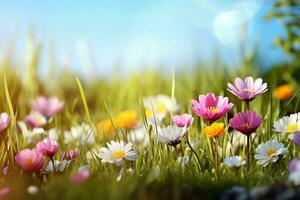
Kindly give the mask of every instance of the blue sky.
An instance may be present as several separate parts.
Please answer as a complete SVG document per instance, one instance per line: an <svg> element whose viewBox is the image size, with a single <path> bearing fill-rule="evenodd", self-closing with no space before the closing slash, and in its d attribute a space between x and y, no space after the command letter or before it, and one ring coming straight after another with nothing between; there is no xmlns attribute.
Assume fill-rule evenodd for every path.
<svg viewBox="0 0 300 200"><path fill-rule="evenodd" d="M40 1L28 0L18 1L0 0L0 50L12 35L12 33L16 34L18 47L18 55L22 55L28 27L32 25L39 40L44 42L44 53L42 66L45 62L48 40L52 41L56 50L56 62L59 66L65 63L69 65L78 72L87 71L91 72L96 71L99 75L109 73L116 66L120 66L124 70L161 65L168 67L173 66L187 66L200 59L208 63L216 48L222 56L223 62L236 67L239 59L240 53L239 47L242 43L250 51L258 40L260 44L261 54L265 61L265 66L286 59L279 49L275 49L272 43L275 36L284 33L282 28L278 22L266 22L262 18L270 8L271 1L265 0L187 0L183 1L175 0L144 0L76 1L65 0L57 1L46 0ZM246 34L241 34L242 27L247 29ZM87 65L92 66L86 70Z"/></svg>

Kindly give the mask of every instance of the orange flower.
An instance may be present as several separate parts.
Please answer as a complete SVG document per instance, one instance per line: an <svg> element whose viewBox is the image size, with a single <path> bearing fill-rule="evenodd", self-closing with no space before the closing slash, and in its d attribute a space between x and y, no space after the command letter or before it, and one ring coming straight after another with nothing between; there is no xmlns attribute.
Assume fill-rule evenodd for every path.
<svg viewBox="0 0 300 200"><path fill-rule="evenodd" d="M285 100L289 98L293 95L294 89L292 85L290 84L279 85L274 91L273 94L274 97L280 100Z"/></svg>
<svg viewBox="0 0 300 200"><path fill-rule="evenodd" d="M204 129L205 134L209 137L218 137L224 134L224 123L219 123L215 122L213 123L209 126L206 126Z"/></svg>
<svg viewBox="0 0 300 200"><path fill-rule="evenodd" d="M129 129L134 128L137 124L138 120L137 119L137 115L136 111L132 110L127 110L119 113L114 119L115 126L118 128Z"/></svg>
<svg viewBox="0 0 300 200"><path fill-rule="evenodd" d="M113 125L110 119L106 119L101 121L97 124L98 134L99 132L99 138L102 139L103 139L105 135L110 134L108 135L112 135L112 134L114 131Z"/></svg>

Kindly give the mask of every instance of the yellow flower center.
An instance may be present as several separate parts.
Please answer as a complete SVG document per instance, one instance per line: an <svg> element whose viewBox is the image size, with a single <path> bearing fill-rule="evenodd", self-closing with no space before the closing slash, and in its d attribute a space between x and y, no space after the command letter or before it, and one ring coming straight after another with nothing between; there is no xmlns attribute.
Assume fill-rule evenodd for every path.
<svg viewBox="0 0 300 200"><path fill-rule="evenodd" d="M219 109L213 106L209 106L211 107L207 107L207 109L214 113L218 112L219 110Z"/></svg>
<svg viewBox="0 0 300 200"><path fill-rule="evenodd" d="M157 105L156 104L155 110L160 113L163 113L167 111L167 109L165 105L166 104L161 103Z"/></svg>
<svg viewBox="0 0 300 200"><path fill-rule="evenodd" d="M120 150L116 151L112 154L113 158L118 159L124 157L125 153L123 150Z"/></svg>
<svg viewBox="0 0 300 200"><path fill-rule="evenodd" d="M267 150L266 153L268 156L271 156L277 152L277 150L273 148L271 148Z"/></svg>
<svg viewBox="0 0 300 200"><path fill-rule="evenodd" d="M252 124L250 123L245 123L244 122L243 127L248 128L248 129L252 127Z"/></svg>
<svg viewBox="0 0 300 200"><path fill-rule="evenodd" d="M23 161L24 166L31 166L33 164L33 160L30 158L28 158Z"/></svg>
<svg viewBox="0 0 300 200"><path fill-rule="evenodd" d="M288 124L287 130L290 132L295 132L296 131L298 127L297 128L297 124L290 124L289 126Z"/></svg>
<svg viewBox="0 0 300 200"><path fill-rule="evenodd" d="M146 117L149 117L153 116L153 112L151 110L147 109L146 108L145 113Z"/></svg>

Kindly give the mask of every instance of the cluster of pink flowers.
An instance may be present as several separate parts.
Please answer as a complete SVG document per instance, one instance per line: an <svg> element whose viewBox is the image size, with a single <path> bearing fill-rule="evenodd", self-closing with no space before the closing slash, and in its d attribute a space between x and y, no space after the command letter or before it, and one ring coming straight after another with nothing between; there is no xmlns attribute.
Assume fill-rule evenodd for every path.
<svg viewBox="0 0 300 200"><path fill-rule="evenodd" d="M47 139L38 143L37 144L35 149L25 149L19 152L15 157L15 159L17 163L25 172L29 172L31 173L36 172L40 172L42 168L43 168L45 163L44 160L44 156L51 158L55 155L58 150L59 146L56 141L52 141L52 140Z"/></svg>
<svg viewBox="0 0 300 200"><path fill-rule="evenodd" d="M192 100L192 111L198 116L202 118L210 123L215 121L225 116L233 107L233 103L230 103L228 97L218 96L212 93L208 93L205 95L199 95L198 100ZM261 78L259 78L254 81L252 77L246 77L244 81L240 78L236 78L235 85L228 83L228 91L229 91L240 99L246 102L248 105L250 101L254 100L256 96L263 93L267 91L267 84L263 82ZM239 112L235 114L233 118L229 120L230 126L243 134L248 135L256 131L257 128L261 125L262 121L262 117L255 112L248 110L245 112ZM179 115L175 115L173 118L173 123L178 127L189 127L193 123L193 119L192 115L188 114L183 114Z"/></svg>
<svg viewBox="0 0 300 200"><path fill-rule="evenodd" d="M229 83L228 84L228 91L229 91L237 97L247 103L247 109L249 109L245 112L239 112L235 114L233 118L229 120L230 126L237 130L238 131L248 136L250 134L256 131L259 126L261 125L262 121L262 117L258 115L257 114L257 113L249 110L250 108L250 104L249 106L250 101L254 100L256 96L263 93L267 91L267 83L263 83L262 79L260 78L259 78L254 81L252 77L246 77L244 81L239 77L235 79L235 86Z"/></svg>
<svg viewBox="0 0 300 200"><path fill-rule="evenodd" d="M52 162L55 155L58 152L59 148L59 144L55 141L48 139L43 140L37 143L35 148L33 149L25 149L20 151L15 157L15 159L17 163L25 172L34 173L39 173L45 166L45 157L47 157ZM61 155L61 159L64 160L70 161L75 159L75 158L79 156L80 152L78 148L75 148L70 150L66 152L62 152Z"/></svg>
<svg viewBox="0 0 300 200"><path fill-rule="evenodd" d="M238 78L235 79L235 85L228 83L228 91L246 103L247 110L245 112L241 112L235 113L234 117L229 120L230 126L239 132L245 134L248 138L247 143L248 149L247 158L248 169L249 167L249 159L250 155L249 150L250 134L255 132L262 122L262 117L255 112L250 110L250 102L255 99L257 95L261 94L267 91L267 84L263 82L261 78L259 78L254 81L252 77L246 77L245 80ZM223 117L230 111L233 106L229 101L227 97L217 96L211 93L204 95L199 95L198 100L192 100L192 109L194 113L208 122L209 124Z"/></svg>
<svg viewBox="0 0 300 200"><path fill-rule="evenodd" d="M50 119L62 109L64 105L64 102L60 101L57 97L53 97L47 98L43 96L41 96L36 99L30 102L31 112L25 119L26 123L32 127L34 128L43 126L44 125L48 123Z"/></svg>

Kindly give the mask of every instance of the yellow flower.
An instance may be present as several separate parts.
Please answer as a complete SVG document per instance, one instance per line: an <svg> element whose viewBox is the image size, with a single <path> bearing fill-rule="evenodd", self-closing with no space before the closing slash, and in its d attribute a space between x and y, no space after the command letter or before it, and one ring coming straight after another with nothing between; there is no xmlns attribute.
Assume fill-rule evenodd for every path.
<svg viewBox="0 0 300 200"><path fill-rule="evenodd" d="M283 84L285 85L281 85L274 90L273 95L276 98L280 100L285 100L289 98L293 95L293 90L294 92L293 86L290 84Z"/></svg>
<svg viewBox="0 0 300 200"><path fill-rule="evenodd" d="M127 111L123 111L118 114L117 115L114 119L115 126L118 128L129 129L134 128L137 124L138 120L137 119L137 115L136 111L132 110L125 110Z"/></svg>
<svg viewBox="0 0 300 200"><path fill-rule="evenodd" d="M224 123L219 123L215 122L213 123L209 126L206 126L204 129L205 134L209 137L218 137L224 134Z"/></svg>
<svg viewBox="0 0 300 200"><path fill-rule="evenodd" d="M99 138L102 139L105 135L107 136L111 136L114 131L113 125L110 119L106 119L101 121L97 124L98 134L99 132Z"/></svg>

